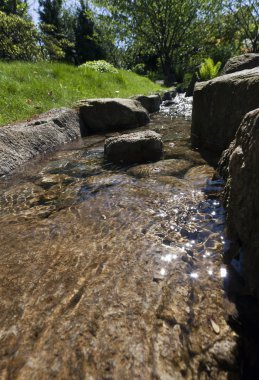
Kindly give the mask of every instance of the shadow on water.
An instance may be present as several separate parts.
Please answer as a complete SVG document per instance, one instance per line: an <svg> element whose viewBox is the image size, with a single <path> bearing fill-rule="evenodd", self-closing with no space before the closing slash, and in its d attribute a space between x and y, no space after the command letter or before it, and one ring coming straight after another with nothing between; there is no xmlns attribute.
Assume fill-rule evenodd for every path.
<svg viewBox="0 0 259 380"><path fill-rule="evenodd" d="M229 314L229 324L238 335L240 372L240 378L243 380L255 380L259 379L259 302L250 292L247 288L245 279L240 272L240 264L239 260L234 259L227 265L230 276L225 280L224 284L226 292L229 298L235 305L236 310L232 313Z"/></svg>

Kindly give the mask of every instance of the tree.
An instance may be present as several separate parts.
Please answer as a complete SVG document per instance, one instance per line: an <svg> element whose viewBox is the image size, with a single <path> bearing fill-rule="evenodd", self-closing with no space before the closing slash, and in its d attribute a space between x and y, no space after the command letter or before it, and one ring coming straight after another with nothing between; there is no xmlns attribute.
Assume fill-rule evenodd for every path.
<svg viewBox="0 0 259 380"><path fill-rule="evenodd" d="M258 0L225 0L224 3L226 10L234 15L236 22L239 27L241 40L246 47L248 51L252 52L257 53L259 52L259 4Z"/></svg>
<svg viewBox="0 0 259 380"><path fill-rule="evenodd" d="M215 62L220 61L224 64L231 56L240 54L241 43L240 38L240 29L233 14L225 11L224 7L219 4L213 13L208 14L203 18L198 20L196 38L193 37L192 45L196 46L195 50L195 54L193 54L189 57L188 66L192 68L199 66L206 57L211 57Z"/></svg>
<svg viewBox="0 0 259 380"><path fill-rule="evenodd" d="M62 16L62 10L63 0L39 0L39 14L41 23L45 24L54 25L55 25L57 29L60 29Z"/></svg>
<svg viewBox="0 0 259 380"><path fill-rule="evenodd" d="M0 0L0 11L1 11L9 15L11 14L16 15L22 17L26 17L27 15L28 9L28 5L26 0Z"/></svg>
<svg viewBox="0 0 259 380"><path fill-rule="evenodd" d="M39 14L40 18L41 40L41 44L43 55L47 58L53 60L68 60L68 56L72 60L74 46L74 42L73 40L74 36L73 31L71 34L71 24L73 25L74 20L72 15L68 11L63 9L63 0L39 0Z"/></svg>
<svg viewBox="0 0 259 380"><path fill-rule="evenodd" d="M0 59L5 59L12 60L16 59L23 60L36 60L39 56L40 52L38 44L38 33L33 24L29 21L25 20L18 16L12 14L8 15L5 13L0 11Z"/></svg>
<svg viewBox="0 0 259 380"><path fill-rule="evenodd" d="M75 46L77 58L77 63L80 64L90 60L99 60L105 58L105 51L102 45L102 40L100 31L95 24L94 15L90 8L86 0L80 0L80 7L78 7L76 14L75 42Z"/></svg>
<svg viewBox="0 0 259 380"><path fill-rule="evenodd" d="M189 56L195 53L201 32L198 26L201 21L203 21L209 11L216 6L217 1L193 0L99 0L95 1L102 7L106 7L107 13L110 17L110 23L113 18L118 25L122 25L120 32L120 38L126 46L134 45L138 49L143 46L145 51L158 56L164 75L169 83L176 78L176 73L177 67L187 60Z"/></svg>

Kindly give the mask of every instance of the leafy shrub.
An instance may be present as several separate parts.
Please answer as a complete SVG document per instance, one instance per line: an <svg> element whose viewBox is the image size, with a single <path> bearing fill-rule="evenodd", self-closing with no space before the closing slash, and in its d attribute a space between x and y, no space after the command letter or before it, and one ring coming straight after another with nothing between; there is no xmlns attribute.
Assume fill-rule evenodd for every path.
<svg viewBox="0 0 259 380"><path fill-rule="evenodd" d="M33 23L15 15L8 15L5 13L0 11L0 59L17 60L17 59L24 60L34 60L38 58L40 54L40 48L38 44L38 33L33 24Z"/></svg>
<svg viewBox="0 0 259 380"><path fill-rule="evenodd" d="M212 58L208 58L204 60L204 61L201 65L201 66L197 75L199 80L204 81L206 81L214 78L217 77L221 66L221 62L218 62L215 64Z"/></svg>
<svg viewBox="0 0 259 380"><path fill-rule="evenodd" d="M144 63L139 63L135 65L132 69L132 71L140 75L144 75L146 74L146 70L145 65Z"/></svg>
<svg viewBox="0 0 259 380"><path fill-rule="evenodd" d="M98 60L96 61L88 61L78 67L81 69L91 69L98 72L107 72L117 74L118 72L118 71L113 65L109 63L104 60Z"/></svg>

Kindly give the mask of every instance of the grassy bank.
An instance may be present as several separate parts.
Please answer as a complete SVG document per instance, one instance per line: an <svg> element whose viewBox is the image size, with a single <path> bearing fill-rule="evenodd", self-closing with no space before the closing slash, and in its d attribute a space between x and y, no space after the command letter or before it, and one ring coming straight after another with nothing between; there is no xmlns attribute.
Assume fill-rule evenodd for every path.
<svg viewBox="0 0 259 380"><path fill-rule="evenodd" d="M0 62L0 86L1 90L0 105L0 126L17 121L24 120L47 110L63 106L72 106L77 100L87 98L110 97L127 97L136 94L146 94L161 90L160 86L156 85L148 79L139 76L131 72L120 70L118 74L108 73L100 73L90 69L83 71L76 67L65 64L44 62L36 63L14 62L8 63L4 62Z"/></svg>

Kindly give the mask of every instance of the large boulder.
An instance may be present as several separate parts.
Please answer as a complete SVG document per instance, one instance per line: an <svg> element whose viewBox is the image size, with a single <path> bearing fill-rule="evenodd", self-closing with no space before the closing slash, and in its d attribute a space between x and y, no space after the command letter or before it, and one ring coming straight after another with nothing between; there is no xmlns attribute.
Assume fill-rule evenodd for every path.
<svg viewBox="0 0 259 380"><path fill-rule="evenodd" d="M250 287L256 294L259 298L259 193L259 108L248 113L244 118L237 132L235 139L231 144L228 150L224 152L219 165L219 171L226 178L225 196L225 200L227 211L227 225L229 237L233 242L230 258L234 255L239 252L244 265L244 273Z"/></svg>
<svg viewBox="0 0 259 380"><path fill-rule="evenodd" d="M193 102L191 137L193 146L200 148L210 149L216 152L220 153L229 146L230 142L234 139L237 130L245 114L259 106L259 68L255 68L251 70L245 70L231 74L225 75L206 82L201 82L196 84L194 93Z"/></svg>
<svg viewBox="0 0 259 380"><path fill-rule="evenodd" d="M252 69L259 66L259 54L252 53L248 53L242 55L236 56L229 59L225 65L222 71L222 75L228 74L240 71L247 69Z"/></svg>
<svg viewBox="0 0 259 380"><path fill-rule="evenodd" d="M79 112L86 127L90 133L113 131L114 130L122 130L128 128L135 128L147 124L150 120L147 110L137 101L133 99L122 99L104 98L102 99L89 99L78 102L77 107L79 108Z"/></svg>
<svg viewBox="0 0 259 380"><path fill-rule="evenodd" d="M160 106L162 102L160 95L156 94L157 95L151 95L147 96L141 95L134 98L135 100L139 101L144 108L150 113L158 112L160 108Z"/></svg>
<svg viewBox="0 0 259 380"><path fill-rule="evenodd" d="M121 136L108 138L105 142L104 151L106 157L109 160L116 163L140 163L150 161L155 161L160 159L162 155L163 151L163 146L161 136L155 132L151 131L145 131L143 132L139 132L122 135Z"/></svg>
<svg viewBox="0 0 259 380"><path fill-rule="evenodd" d="M78 114L75 110L64 108L60 109L55 109L45 113L31 121L23 123L19 123L14 125L1 127L0 130L0 176L7 174L26 162L28 160L37 155L54 149L61 144L67 143L85 134L84 126Z"/></svg>

